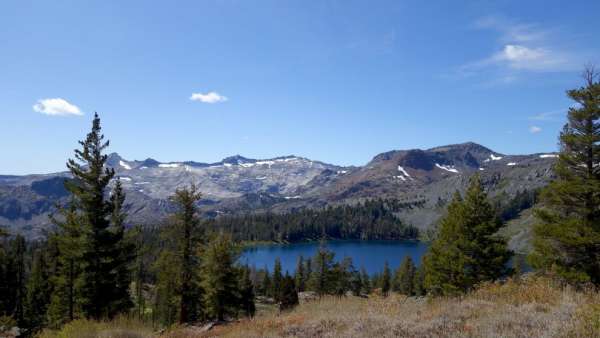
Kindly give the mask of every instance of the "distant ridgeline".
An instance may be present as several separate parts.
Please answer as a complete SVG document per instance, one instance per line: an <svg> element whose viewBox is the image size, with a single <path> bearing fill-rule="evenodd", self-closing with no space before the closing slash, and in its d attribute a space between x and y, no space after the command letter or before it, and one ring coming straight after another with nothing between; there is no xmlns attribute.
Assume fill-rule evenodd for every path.
<svg viewBox="0 0 600 338"><path fill-rule="evenodd" d="M410 225L404 224L393 214L403 209L417 207L424 202L402 202L392 199L374 199L353 205L331 206L321 209L304 209L282 214L270 213L251 214L236 216L223 216L207 221L208 229L223 230L232 234L234 240L290 242L295 242L325 238L332 239L394 240L403 239L414 239L418 237L418 229Z"/></svg>

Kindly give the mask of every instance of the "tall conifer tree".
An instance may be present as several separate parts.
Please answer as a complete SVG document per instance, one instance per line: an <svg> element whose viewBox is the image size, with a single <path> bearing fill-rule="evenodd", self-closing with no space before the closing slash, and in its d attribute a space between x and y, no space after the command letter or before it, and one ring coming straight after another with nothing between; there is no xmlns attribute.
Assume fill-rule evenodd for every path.
<svg viewBox="0 0 600 338"><path fill-rule="evenodd" d="M112 317L123 309L119 305L128 294L124 295L119 284L117 271L121 264L123 244L123 236L111 226L114 206L107 198L109 184L115 173L113 169L106 166L107 156L103 153L109 145L109 141L105 141L101 131L100 119L96 113L92 123L92 129L87 135L85 140L80 141L81 149L75 149L75 159L69 159L67 166L73 178L65 183L65 187L73 196L80 222L82 237L81 274L79 289L79 301L83 314L87 317L96 319Z"/></svg>
<svg viewBox="0 0 600 338"><path fill-rule="evenodd" d="M203 256L201 271L202 279L203 297L207 315L209 318L213 318L222 321L228 316L235 316L240 308L240 300L238 285L238 273L234 265L238 257L237 250L229 235L224 234L220 234L210 241L207 246Z"/></svg>
<svg viewBox="0 0 600 338"><path fill-rule="evenodd" d="M484 190L479 175L475 174L470 180L470 184L464 198L457 192L448 207L447 215L442 219L437 237L433 242L423 262L426 270L425 281L425 288L434 294L448 295L464 292L473 287L478 282L496 279L507 273L506 264L512 255L507 248L505 239L497 236L498 230L503 226L497 219Z"/></svg>
<svg viewBox="0 0 600 338"><path fill-rule="evenodd" d="M535 212L540 222L534 228L534 250L530 258L532 265L537 268L552 271L571 282L591 282L600 286L600 84L598 74L591 66L584 73L585 86L568 91L567 94L577 105L569 109L567 122L560 135L560 154L554 169L557 177L541 194L541 207Z"/></svg>
<svg viewBox="0 0 600 338"><path fill-rule="evenodd" d="M201 263L199 255L201 242L201 234L200 221L197 214L196 202L202 197L195 184L185 188L177 189L171 200L175 203L177 210L172 219L170 224L163 229L161 235L165 241L165 247L161 253L156 266L158 270L158 291L162 293L158 296L161 303L162 313L167 316L162 318L170 325L173 311L172 305L177 303L178 323L194 322L202 315L200 300L201 296L200 292L198 270Z"/></svg>

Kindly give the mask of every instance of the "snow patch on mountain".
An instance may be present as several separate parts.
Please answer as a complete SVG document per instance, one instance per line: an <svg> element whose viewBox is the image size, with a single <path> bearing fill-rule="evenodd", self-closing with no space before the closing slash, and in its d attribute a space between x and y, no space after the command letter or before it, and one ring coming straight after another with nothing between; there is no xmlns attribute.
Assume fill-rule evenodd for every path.
<svg viewBox="0 0 600 338"><path fill-rule="evenodd" d="M178 163L166 163L162 164L157 165L161 168L176 168L180 166L180 164Z"/></svg>
<svg viewBox="0 0 600 338"><path fill-rule="evenodd" d="M542 158L557 158L560 156L557 154L543 154L538 157Z"/></svg>
<svg viewBox="0 0 600 338"><path fill-rule="evenodd" d="M120 166L127 170L131 170L132 169L131 166L130 166L125 162L121 160L120 159L119 164Z"/></svg>
<svg viewBox="0 0 600 338"><path fill-rule="evenodd" d="M450 172L455 173L459 173L459 171L451 166L443 165L441 165L437 163L434 165L440 169Z"/></svg>

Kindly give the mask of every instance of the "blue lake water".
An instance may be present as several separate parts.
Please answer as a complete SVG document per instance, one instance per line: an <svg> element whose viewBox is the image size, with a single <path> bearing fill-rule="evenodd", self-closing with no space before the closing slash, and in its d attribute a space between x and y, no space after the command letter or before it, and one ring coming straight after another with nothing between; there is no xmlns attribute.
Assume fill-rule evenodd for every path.
<svg viewBox="0 0 600 338"><path fill-rule="evenodd" d="M426 243L415 241L371 241L345 240L343 241L330 241L325 244L335 254L335 260L339 261L347 257L351 257L354 265L357 269L364 267L370 275L382 271L386 260L392 269L398 268L405 256L410 256L417 266L420 262L421 258L428 248ZM239 262L262 269L266 266L268 270L272 272L275 259L280 257L283 271L294 272L298 258L301 254L305 258L314 256L320 244L316 242L309 243L257 245L244 250Z"/></svg>

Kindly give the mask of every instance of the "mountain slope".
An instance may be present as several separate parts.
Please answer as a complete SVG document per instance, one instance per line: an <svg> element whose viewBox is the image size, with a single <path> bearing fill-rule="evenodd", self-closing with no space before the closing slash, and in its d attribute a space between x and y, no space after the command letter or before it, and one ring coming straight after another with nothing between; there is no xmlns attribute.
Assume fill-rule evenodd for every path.
<svg viewBox="0 0 600 338"><path fill-rule="evenodd" d="M164 163L151 159L140 161L129 161L114 153L110 155L107 164L114 168L126 191L130 223L158 224L173 208L168 198L176 188L196 183L204 195L199 207L206 216L267 211L282 212L300 208L353 203L372 198L392 198L415 203L415 207L404 211L398 215L404 221L422 229L433 228L454 191L462 191L473 173L479 172L490 194L500 205L522 191L532 191L546 185L552 177L552 167L556 154L503 155L475 143L465 143L422 150L417 149L392 151L377 155L366 165L358 167L342 167L295 156L289 156L263 160L249 159L238 155L227 158L217 163L179 162ZM66 173L44 175L0 176L0 224L33 237L38 236L49 226L48 214L53 210L56 203L64 203L67 195L61 183L70 176Z"/></svg>

